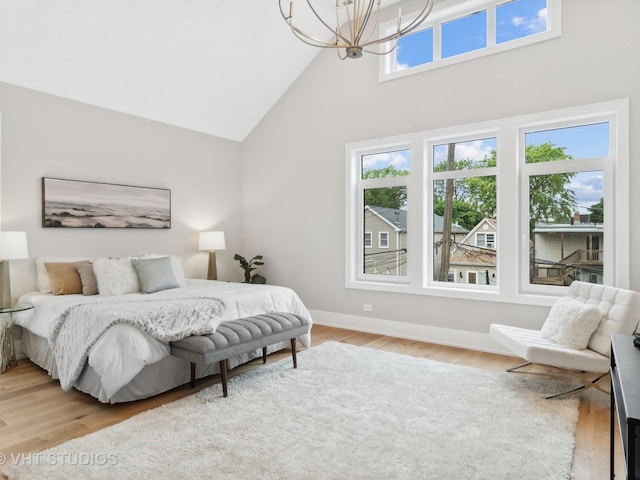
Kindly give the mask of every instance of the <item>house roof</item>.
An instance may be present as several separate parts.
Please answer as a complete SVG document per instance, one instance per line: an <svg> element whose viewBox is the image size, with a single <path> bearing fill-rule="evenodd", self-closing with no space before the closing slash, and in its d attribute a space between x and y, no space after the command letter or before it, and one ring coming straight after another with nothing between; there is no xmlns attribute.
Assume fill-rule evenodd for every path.
<svg viewBox="0 0 640 480"><path fill-rule="evenodd" d="M381 217L391 225L400 230L406 231L407 227L407 211L402 209L395 209L386 207L368 206L366 208L370 209ZM442 233L444 224L444 219L441 215L434 214L434 232L438 233ZM454 223L452 226L452 233L457 234L465 234L469 231L459 225Z"/></svg>
<svg viewBox="0 0 640 480"><path fill-rule="evenodd" d="M407 211L402 209L397 209L385 207L380 207L376 206L374 207L368 206L364 207L369 209L380 217L393 227L398 230L402 231L406 231L407 227Z"/></svg>
<svg viewBox="0 0 640 480"><path fill-rule="evenodd" d="M603 233L605 227L601 224L536 224L533 233Z"/></svg>
<svg viewBox="0 0 640 480"><path fill-rule="evenodd" d="M22 0L0 2L0 81L165 123L241 142L310 63L321 49L309 46L296 39L282 17L276 1L248 0L186 2L182 0L103 2L80 0ZM306 32L324 37L325 33L313 29L320 23L305 17L305 7L296 8L296 15ZM332 2L317 2L318 11L330 20L335 16ZM384 7L390 6L400 0L385 0ZM289 2L283 1L284 8L288 8Z"/></svg>

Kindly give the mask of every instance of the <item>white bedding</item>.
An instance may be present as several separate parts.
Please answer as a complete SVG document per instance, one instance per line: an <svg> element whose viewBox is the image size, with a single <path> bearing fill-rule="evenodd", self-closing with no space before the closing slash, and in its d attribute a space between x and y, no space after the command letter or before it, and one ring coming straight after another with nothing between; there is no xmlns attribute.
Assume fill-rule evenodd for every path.
<svg viewBox="0 0 640 480"><path fill-rule="evenodd" d="M68 308L81 303L100 302L120 302L124 300L142 300L154 298L164 298L209 297L222 299L225 305L222 314L222 321L232 320L267 312L288 312L303 316L311 323L311 319L308 311L294 291L286 287L200 280L188 280L185 287L160 291L152 294L135 293L116 296L53 295L33 292L22 295L18 301L34 305L35 309L12 315L14 322L19 325L44 338L49 338L51 328L57 318ZM93 346L89 354L88 362L100 376L105 390L109 396L113 395L136 376L145 366L157 362L169 354L169 345L127 324L120 324L109 328ZM310 347L310 333L299 339L304 347Z"/></svg>

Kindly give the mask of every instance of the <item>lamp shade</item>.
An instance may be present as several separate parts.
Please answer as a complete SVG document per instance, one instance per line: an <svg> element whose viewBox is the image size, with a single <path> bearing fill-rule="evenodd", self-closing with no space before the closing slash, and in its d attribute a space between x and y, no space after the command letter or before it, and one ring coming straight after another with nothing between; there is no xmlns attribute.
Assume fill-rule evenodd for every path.
<svg viewBox="0 0 640 480"><path fill-rule="evenodd" d="M210 251L217 250L223 250L226 248L225 241L224 232L220 231L212 231L208 232L200 232L199 239L199 250L206 250Z"/></svg>
<svg viewBox="0 0 640 480"><path fill-rule="evenodd" d="M5 231L7 232L0 232L0 260L24 259L28 258L28 252L26 232Z"/></svg>

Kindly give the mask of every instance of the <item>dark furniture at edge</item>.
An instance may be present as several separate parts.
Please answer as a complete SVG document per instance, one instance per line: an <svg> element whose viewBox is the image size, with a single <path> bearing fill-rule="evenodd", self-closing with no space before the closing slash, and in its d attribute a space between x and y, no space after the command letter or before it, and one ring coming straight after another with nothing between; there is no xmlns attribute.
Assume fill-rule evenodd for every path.
<svg viewBox="0 0 640 480"><path fill-rule="evenodd" d="M634 346L632 335L612 334L611 371L611 408L610 431L610 479L614 480L615 432L615 420L617 416L625 468L626 478L630 480L640 479L640 443L639 439L640 431L640 348Z"/></svg>

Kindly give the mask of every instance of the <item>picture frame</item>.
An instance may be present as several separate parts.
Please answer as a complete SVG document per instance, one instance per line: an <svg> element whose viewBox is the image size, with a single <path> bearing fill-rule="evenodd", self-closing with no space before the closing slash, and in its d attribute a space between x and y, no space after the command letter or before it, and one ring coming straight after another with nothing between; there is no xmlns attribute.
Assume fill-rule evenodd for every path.
<svg viewBox="0 0 640 480"><path fill-rule="evenodd" d="M47 228L128 228L167 229L171 228L171 193L169 189L65 179L46 177L42 177L42 227Z"/></svg>

